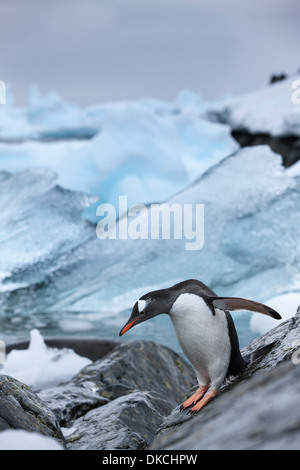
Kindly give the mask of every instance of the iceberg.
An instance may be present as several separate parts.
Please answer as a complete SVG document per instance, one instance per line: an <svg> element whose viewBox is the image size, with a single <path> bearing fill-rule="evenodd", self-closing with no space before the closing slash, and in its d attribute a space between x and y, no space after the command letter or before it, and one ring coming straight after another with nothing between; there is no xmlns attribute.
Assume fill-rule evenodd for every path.
<svg viewBox="0 0 300 470"><path fill-rule="evenodd" d="M58 176L58 183L66 189L77 190L96 195L104 202L117 203L119 195L127 196L129 204L159 202L166 200L189 185L211 166L239 148L232 136L228 125L210 122L200 116L207 104L196 95L187 91L180 94L173 104L152 100L129 101L90 106L84 109L65 102L54 93L41 97L36 89L32 90L28 107L22 110L12 107L7 110L5 119L2 115L0 135L0 153L1 169L11 172L21 171L30 168L39 168L55 172ZM88 212L92 218L92 209Z"/></svg>
<svg viewBox="0 0 300 470"><path fill-rule="evenodd" d="M58 186L56 182L57 178L55 174L40 169L31 169L12 175L5 172L0 172L0 209L1 213L0 226L1 255L0 260L0 271L2 275L2 282L13 273L22 272L22 280L30 284L34 282L43 282L45 273L54 269L57 264L58 260L77 247L82 245L91 235L90 223L82 219L82 211L96 199L81 192L71 192ZM29 267L26 275L27 266Z"/></svg>
<svg viewBox="0 0 300 470"><path fill-rule="evenodd" d="M15 174L2 173L0 180L0 200L3 216L0 229L1 241L0 269L2 273L0 302L3 333L8 337L24 335L24 328L30 329L41 323L45 332L71 327L76 332L76 321L87 329L94 325L93 333L103 336L116 336L136 300L146 292L171 285L184 279L197 278L211 287L220 295L241 296L264 302L273 297L299 290L300 284L300 228L300 192L297 178L288 174L282 165L280 156L272 152L267 145L241 149L214 165L189 187L167 200L168 204L205 204L205 243L200 251L186 251L185 240L97 239L96 226L82 218L82 210L94 200L85 194L63 189L58 185L54 175L44 170L29 170ZM129 337L153 339L178 350L176 338L169 332L168 317L152 320L146 328L137 328ZM250 313L234 313L242 346L256 335L250 328Z"/></svg>
<svg viewBox="0 0 300 470"><path fill-rule="evenodd" d="M90 126L84 111L77 105L68 103L64 100L54 91L42 96L37 86L33 85L30 90L28 102L28 107L22 108L13 107L10 98L8 105L0 107L0 120L1 124L0 133L0 141L5 141L9 143L17 142L21 143L28 140L53 140L77 138L91 138L99 132L99 129Z"/></svg>

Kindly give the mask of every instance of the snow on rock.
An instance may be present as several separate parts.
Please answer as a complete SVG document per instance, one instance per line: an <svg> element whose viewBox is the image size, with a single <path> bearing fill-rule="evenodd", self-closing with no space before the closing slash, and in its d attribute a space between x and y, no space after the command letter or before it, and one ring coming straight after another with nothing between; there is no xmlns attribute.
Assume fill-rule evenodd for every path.
<svg viewBox="0 0 300 470"><path fill-rule="evenodd" d="M219 121L227 123L235 130L246 130L253 134L258 133L265 133L274 136L300 136L300 104L294 103L292 98L295 91L293 85L300 76L295 76L285 80L280 81L259 90L215 103L210 107L207 112L210 117Z"/></svg>
<svg viewBox="0 0 300 470"><path fill-rule="evenodd" d="M24 350L12 350L7 356L7 360L0 370L0 374L8 375L13 377L35 390L49 387L70 379L84 367L92 362L88 359L78 355L72 349L62 348L64 349L51 348L46 345L43 338L37 329L30 331L30 343L28 349Z"/></svg>
<svg viewBox="0 0 300 470"><path fill-rule="evenodd" d="M56 440L50 437L40 434L36 432L30 432L23 430L20 429L16 430L7 430L0 432L0 450L64 450L64 447Z"/></svg>

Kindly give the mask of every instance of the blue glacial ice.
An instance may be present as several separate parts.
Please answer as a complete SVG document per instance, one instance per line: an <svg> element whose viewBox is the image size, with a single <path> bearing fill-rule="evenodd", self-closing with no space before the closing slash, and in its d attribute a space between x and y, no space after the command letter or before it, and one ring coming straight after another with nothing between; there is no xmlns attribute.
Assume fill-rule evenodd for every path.
<svg viewBox="0 0 300 470"><path fill-rule="evenodd" d="M211 166L237 149L238 145L232 137L229 126L211 122L201 117L207 105L203 100L189 92L181 93L173 104L154 100L127 101L90 106L84 109L66 102L54 93L41 97L36 89L32 90L28 108L20 109L9 106L5 113L1 107L0 154L1 169L11 172L20 171L30 168L43 168L57 173L59 184L67 189L78 190L97 195L102 202L117 203L119 195L126 195L130 204L158 202L164 201L193 182ZM91 217L96 211L89 210Z"/></svg>
<svg viewBox="0 0 300 470"><path fill-rule="evenodd" d="M82 217L82 210L95 200L84 193L63 189L57 182L54 174L46 170L27 170L17 174L1 173L0 181L1 233L0 257L1 285L0 306L3 332L10 338L23 335L33 327L43 328L44 333L61 333L67 330L77 332L76 321L85 323L85 329L97 335L116 337L134 302L145 292L189 278L198 278L210 286L220 295L243 296L261 301L300 289L300 212L300 194L298 178L290 175L281 164L281 158L266 146L258 146L239 150L211 167L187 188L167 200L171 203L200 203L205 205L205 245L200 251L186 251L185 240L99 240L96 235L96 226ZM129 332L127 339L146 338L162 342L178 350L177 342L167 317L161 316ZM234 313L242 345L255 335L250 331L250 313Z"/></svg>

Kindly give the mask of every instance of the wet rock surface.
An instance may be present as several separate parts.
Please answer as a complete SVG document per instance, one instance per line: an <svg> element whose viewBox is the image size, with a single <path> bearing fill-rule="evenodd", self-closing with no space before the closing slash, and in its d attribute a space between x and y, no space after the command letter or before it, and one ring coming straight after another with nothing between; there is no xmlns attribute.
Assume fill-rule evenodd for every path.
<svg viewBox="0 0 300 470"><path fill-rule="evenodd" d="M280 365L269 373L256 376L223 393L207 406L195 417L186 421L186 416L179 419L177 409L168 419L168 430L161 431L152 445L151 449L172 449L181 450L185 449L226 450L237 450L254 449L258 450L299 449L300 441L300 411L298 404L300 389L300 367L293 365L290 361Z"/></svg>
<svg viewBox="0 0 300 470"><path fill-rule="evenodd" d="M243 355L249 354L256 349L270 343L274 343L272 350L258 361L251 364L243 374L232 382L223 386L220 395L213 400L196 416L192 417L185 412L180 412L178 405L164 421L157 433L151 448L156 449L285 449L297 449L300 445L300 413L298 404L300 388L300 314L299 310L295 316L252 342L242 350Z"/></svg>
<svg viewBox="0 0 300 470"><path fill-rule="evenodd" d="M46 436L52 437L64 444L64 438L57 420L54 414L31 389L14 378L4 375L0 375L0 431L12 429L22 429L31 432L37 432Z"/></svg>
<svg viewBox="0 0 300 470"><path fill-rule="evenodd" d="M51 408L62 426L70 429L67 439L68 449L143 449L149 446L153 440L157 429L165 417L170 414L175 406L181 402L186 392L195 382L195 374L190 365L180 356L168 348L150 341L133 341L119 345L105 357L84 368L70 382L51 389L42 390L39 394L40 398Z"/></svg>
<svg viewBox="0 0 300 470"><path fill-rule="evenodd" d="M298 405L300 390L300 309L296 315L252 342L242 350L242 355L249 355L257 349L272 344L265 354L251 364L241 376L223 385L220 394L195 416L188 415L186 411L180 412L179 408L187 393L191 394L196 389L196 376L191 366L178 354L166 347L151 341L137 341L120 343L106 355L87 366L68 382L42 390L36 395L27 386L8 376L0 375L0 430L19 429L38 432L64 442L63 431L67 449L111 450L115 449L134 450L149 449L153 450L244 449L297 449L300 445L300 409Z"/></svg>

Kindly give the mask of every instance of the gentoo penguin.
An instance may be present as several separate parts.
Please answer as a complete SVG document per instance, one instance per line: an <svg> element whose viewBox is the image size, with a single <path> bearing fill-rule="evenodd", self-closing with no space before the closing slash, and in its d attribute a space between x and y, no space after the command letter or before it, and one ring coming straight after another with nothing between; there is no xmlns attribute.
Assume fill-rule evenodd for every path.
<svg viewBox="0 0 300 470"><path fill-rule="evenodd" d="M142 296L134 305L131 316L120 332L120 336L136 325L163 313L169 314L180 345L184 353L191 363L196 373L199 386L196 392L181 405L181 410L193 407L189 412L195 414L213 398L217 395L225 379L237 376L245 370L250 361L250 357L243 357L240 352L238 338L233 320L228 310L247 310L264 314L276 319L281 319L280 315L271 308L263 304L242 298L219 297L208 287L200 281L191 279L181 282L169 288L153 291ZM254 358L260 357L266 350L266 346L254 352Z"/></svg>

